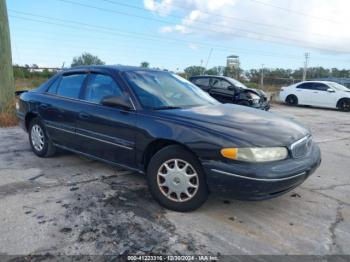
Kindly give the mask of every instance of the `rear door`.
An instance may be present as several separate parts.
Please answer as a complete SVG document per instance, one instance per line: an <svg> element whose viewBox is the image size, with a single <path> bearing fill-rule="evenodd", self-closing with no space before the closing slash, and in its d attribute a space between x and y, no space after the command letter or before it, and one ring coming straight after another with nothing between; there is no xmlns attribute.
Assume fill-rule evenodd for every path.
<svg viewBox="0 0 350 262"><path fill-rule="evenodd" d="M207 77L199 77L201 78L197 78L193 79L193 83L199 87L203 90L207 92L209 91L210 87L209 80L211 80Z"/></svg>
<svg viewBox="0 0 350 262"><path fill-rule="evenodd" d="M74 149L78 148L77 147L75 132L78 106L77 105L81 90L87 75L86 73L71 73L69 74L65 74L58 78L49 88L46 93L43 94L45 97L39 106L39 114L43 119L50 136L55 143Z"/></svg>
<svg viewBox="0 0 350 262"><path fill-rule="evenodd" d="M313 101L313 94L314 96L313 89L313 83L311 82L304 82L306 83L299 84L296 88L296 95L298 99L298 104L307 105L312 105Z"/></svg>
<svg viewBox="0 0 350 262"><path fill-rule="evenodd" d="M77 118L77 137L80 146L79 150L97 157L123 165L130 167L134 166L135 156L135 137L136 111L125 110L121 108L105 106L101 105L101 100L107 96L121 96L126 90L122 88L118 78L108 74L99 72L94 72L89 75L82 95L82 99Z"/></svg>
<svg viewBox="0 0 350 262"><path fill-rule="evenodd" d="M232 88L232 84L227 81L223 79L217 78L211 78L210 81L210 87L209 94L222 103L233 103L234 99L235 92Z"/></svg>

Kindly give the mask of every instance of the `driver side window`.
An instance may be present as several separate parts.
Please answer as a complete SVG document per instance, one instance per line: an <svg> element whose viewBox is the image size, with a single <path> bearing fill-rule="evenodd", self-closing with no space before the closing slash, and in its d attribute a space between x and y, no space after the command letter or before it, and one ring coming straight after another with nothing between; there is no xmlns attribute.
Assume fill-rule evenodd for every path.
<svg viewBox="0 0 350 262"><path fill-rule="evenodd" d="M84 100L95 103L101 103L101 100L106 97L111 96L122 96L122 91L121 89L114 80L111 76L100 74L90 74L87 85L86 86L84 94Z"/></svg>

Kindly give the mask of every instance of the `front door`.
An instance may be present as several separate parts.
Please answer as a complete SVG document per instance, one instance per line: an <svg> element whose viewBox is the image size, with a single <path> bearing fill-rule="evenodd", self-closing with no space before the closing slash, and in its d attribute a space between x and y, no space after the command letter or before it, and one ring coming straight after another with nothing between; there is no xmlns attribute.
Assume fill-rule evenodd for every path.
<svg viewBox="0 0 350 262"><path fill-rule="evenodd" d="M314 103L313 105L317 106L328 107L332 107L334 108L337 102L337 96L336 92L329 92L327 91L330 87L327 85L323 83L319 83L315 82L313 85L313 93Z"/></svg>
<svg viewBox="0 0 350 262"><path fill-rule="evenodd" d="M103 106L100 101L107 96L120 96L125 92L110 74L92 73L89 76L82 95L82 101L80 102L76 129L80 147L80 151L93 155L97 157L130 167L134 166L135 160L135 135L136 115L136 111L130 111L120 108Z"/></svg>
<svg viewBox="0 0 350 262"><path fill-rule="evenodd" d="M234 96L235 92L232 88L232 84L225 80L217 78L213 78L211 79L210 80L210 85L211 87L209 91L210 95L222 103L233 103L234 101Z"/></svg>

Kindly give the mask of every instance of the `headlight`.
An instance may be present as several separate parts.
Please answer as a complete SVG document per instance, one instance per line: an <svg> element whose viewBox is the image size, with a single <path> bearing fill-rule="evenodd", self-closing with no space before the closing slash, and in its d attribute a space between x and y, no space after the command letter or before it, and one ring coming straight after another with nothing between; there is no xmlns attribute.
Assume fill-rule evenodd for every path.
<svg viewBox="0 0 350 262"><path fill-rule="evenodd" d="M283 147L263 147L259 148L225 148L221 150L221 155L226 158L242 161L249 162L265 162L281 160L286 159L288 156L288 152L287 148Z"/></svg>
<svg viewBox="0 0 350 262"><path fill-rule="evenodd" d="M258 104L260 100L260 97L257 95L253 93L249 93L250 96L254 104Z"/></svg>

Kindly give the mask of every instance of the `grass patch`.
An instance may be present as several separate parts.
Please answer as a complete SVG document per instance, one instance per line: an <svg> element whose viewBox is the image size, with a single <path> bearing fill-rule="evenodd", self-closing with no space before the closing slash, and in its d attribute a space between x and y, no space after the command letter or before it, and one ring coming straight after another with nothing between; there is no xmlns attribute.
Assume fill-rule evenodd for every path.
<svg viewBox="0 0 350 262"><path fill-rule="evenodd" d="M19 120L18 119L16 115L15 106L15 100L13 103L9 103L9 105L8 106L4 108L4 110L0 112L0 127L9 127L18 125Z"/></svg>
<svg viewBox="0 0 350 262"><path fill-rule="evenodd" d="M40 77L37 77L33 78L29 78L31 79L25 78L16 78L15 81L15 86L17 91L24 90L28 90L33 89L37 87L46 81L47 81L47 78Z"/></svg>
<svg viewBox="0 0 350 262"><path fill-rule="evenodd" d="M0 127L10 127L18 125L18 119L15 114L12 113L2 112L0 114Z"/></svg>

